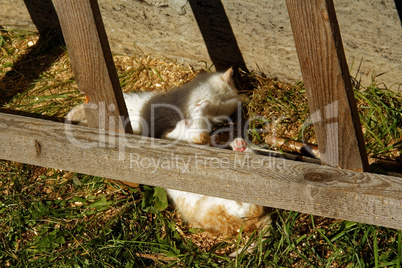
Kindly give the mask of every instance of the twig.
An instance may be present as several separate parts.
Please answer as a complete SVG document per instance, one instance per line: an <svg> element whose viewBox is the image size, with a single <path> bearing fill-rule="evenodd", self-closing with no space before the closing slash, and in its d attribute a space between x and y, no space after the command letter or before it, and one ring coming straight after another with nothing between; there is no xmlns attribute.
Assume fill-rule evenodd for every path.
<svg viewBox="0 0 402 268"><path fill-rule="evenodd" d="M309 153L318 158L320 155L318 148L318 146L304 143L285 138L282 138L274 136L266 136L265 141L267 144L271 145L277 149L278 149L289 152L296 152L300 154L302 154Z"/></svg>
<svg viewBox="0 0 402 268"><path fill-rule="evenodd" d="M160 261L158 260L167 261L175 261L179 259L175 257L168 257L163 254L156 254L140 253L136 253L137 256L144 258L155 260Z"/></svg>

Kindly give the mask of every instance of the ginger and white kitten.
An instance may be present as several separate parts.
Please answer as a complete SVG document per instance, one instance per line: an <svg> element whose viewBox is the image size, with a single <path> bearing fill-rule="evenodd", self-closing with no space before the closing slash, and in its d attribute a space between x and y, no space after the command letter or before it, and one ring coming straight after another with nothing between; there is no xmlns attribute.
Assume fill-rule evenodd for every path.
<svg viewBox="0 0 402 268"><path fill-rule="evenodd" d="M169 189L166 189L167 193L174 203L181 216L193 227L200 228L211 234L232 235L237 234L241 228L246 232L253 231L270 223L269 215L267 215L267 208L258 205L235 201L217 197L214 197L198 194ZM243 138L236 138L231 144L234 151L245 152L252 152Z"/></svg>
<svg viewBox="0 0 402 268"><path fill-rule="evenodd" d="M232 114L236 110L241 99L236 90L234 81L232 67L223 73L201 73L194 79L190 82L180 87L175 88L167 92L148 92L124 93L124 98L127 108L131 124L134 134L138 134L151 137L183 140L193 142L194 140L193 134L188 135L183 133L183 130L189 129L192 133L197 128L202 128L203 133L211 131L210 123L222 121ZM75 107L68 113L67 118L68 121L82 125L87 125L84 110L84 103ZM194 120L197 115L197 110L199 114L198 119ZM202 112L198 111L202 108Z"/></svg>
<svg viewBox="0 0 402 268"><path fill-rule="evenodd" d="M130 120L134 133L153 137L180 140L200 144L210 144L210 138L211 124L225 119L237 109L240 98L236 91L233 79L233 70L229 69L224 73L205 73L198 75L195 79L188 83L165 93L155 92L127 93L124 97L128 111ZM258 228L269 220L265 215L266 210L262 206L225 199L180 191L167 189L167 193L173 201L182 217L192 226L201 228L211 234L234 235L243 227L243 231L252 231ZM75 106L68 114L67 121L85 125L86 121L83 105ZM234 151L243 152L252 152L243 139L237 138L231 144Z"/></svg>

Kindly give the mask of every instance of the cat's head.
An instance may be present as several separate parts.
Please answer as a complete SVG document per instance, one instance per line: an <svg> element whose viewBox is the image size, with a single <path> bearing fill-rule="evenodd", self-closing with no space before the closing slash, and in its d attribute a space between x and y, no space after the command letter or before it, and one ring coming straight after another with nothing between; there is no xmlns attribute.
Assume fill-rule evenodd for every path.
<svg viewBox="0 0 402 268"><path fill-rule="evenodd" d="M234 69L232 67L230 68L224 72L222 72L212 73L202 69L199 73L198 76L203 78L206 79L210 79L212 84L216 85L215 86L220 84L224 86L224 85L228 85L231 89L235 90L237 87L236 77Z"/></svg>

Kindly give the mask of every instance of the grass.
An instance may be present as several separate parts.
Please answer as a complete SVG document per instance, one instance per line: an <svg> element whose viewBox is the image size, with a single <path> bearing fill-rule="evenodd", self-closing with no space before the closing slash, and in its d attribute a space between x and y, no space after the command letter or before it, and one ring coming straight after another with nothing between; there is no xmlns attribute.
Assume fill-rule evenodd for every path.
<svg viewBox="0 0 402 268"><path fill-rule="evenodd" d="M293 212L278 210L273 214L274 223L267 238L263 233L254 233L245 245L255 244L254 254L241 254L235 259L230 259L219 254L219 249L230 244L223 241L206 251L199 248L177 228L172 206L163 210L157 205L158 199L154 188L144 186L140 190L127 187L116 182L101 178L3 161L0 165L0 221L1 239L0 261L7 266L96 266L117 267L170 266L209 267L218 266L259 267L264 266L303 267L397 267L401 257L401 232L394 230L346 221L337 221Z"/></svg>
<svg viewBox="0 0 402 268"><path fill-rule="evenodd" d="M273 134L299 141L315 144L316 142L315 134L312 125L305 125L310 114L305 95L304 86L302 82L295 83L287 83L279 81L274 78L268 78L263 76L255 77L255 87L249 99L245 104L248 116L258 119L253 121L252 128L261 130L252 134L253 142L264 146L265 137ZM396 160L400 157L400 153L402 149L402 96L400 92L398 93L390 90L384 85L380 86L373 80L371 85L364 87L359 82L354 81L353 85L355 97L362 126L367 153L372 158Z"/></svg>
<svg viewBox="0 0 402 268"><path fill-rule="evenodd" d="M180 221L173 207L168 204L164 190L146 186L135 188L103 178L0 160L0 263L2 267L59 267L63 266L84 267L171 267L183 266L192 267L401 267L402 253L402 235L401 231L353 222L325 218L276 209L272 212L273 224L268 231L248 235L241 233L235 239L217 238L212 241ZM71 107L83 101L77 89L65 50L57 43L47 44L46 37L42 42L35 34L1 30L0 41L0 89L2 100L0 111L28 113L37 116L47 116L59 121ZM261 130L253 134L254 143L265 146L265 136L274 131L278 136L315 143L313 127L301 128L309 114L302 83L287 83L255 73L246 74L254 89L249 92L243 108L254 119L253 127ZM401 143L401 95L373 82L365 88L355 81L355 93L363 127L367 150L372 158L391 160L400 159ZM123 90L165 90L191 79L197 72L190 67L185 67L166 61L156 60L149 57L135 58L123 56L114 56ZM227 253L243 247L243 251L234 258L229 258ZM38 69L32 73L32 68L36 65Z"/></svg>
<svg viewBox="0 0 402 268"><path fill-rule="evenodd" d="M402 97L400 93L399 94L389 90L385 87L381 88L373 80L372 84L367 87L363 87L359 85L355 91L355 95L358 103L362 125L368 153L376 157L395 159L400 156L399 152L402 150L402 133L401 129L402 123L402 106L401 108Z"/></svg>

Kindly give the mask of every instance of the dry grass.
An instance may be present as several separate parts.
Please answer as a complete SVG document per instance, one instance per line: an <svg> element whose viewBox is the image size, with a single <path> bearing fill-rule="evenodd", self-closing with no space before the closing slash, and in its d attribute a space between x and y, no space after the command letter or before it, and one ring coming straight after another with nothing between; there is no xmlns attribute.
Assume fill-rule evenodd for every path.
<svg viewBox="0 0 402 268"><path fill-rule="evenodd" d="M114 56L114 60L120 79L123 91L125 92L138 91L151 91L156 90L165 91L173 87L177 87L189 81L196 76L197 72L190 65L186 68L177 64L159 59L154 59L148 56L138 58L126 56Z"/></svg>
<svg viewBox="0 0 402 268"><path fill-rule="evenodd" d="M274 78L268 78L261 74L252 74L254 88L249 98L245 103L248 117L252 118L256 118L251 128L256 129L261 129L260 135L254 132L254 143L262 144L266 136L270 136L274 135L301 141L303 137L305 142L312 143L316 143L315 135L311 126L303 132L303 126L309 115L309 110L305 93L304 88L302 83L288 83L279 81Z"/></svg>

